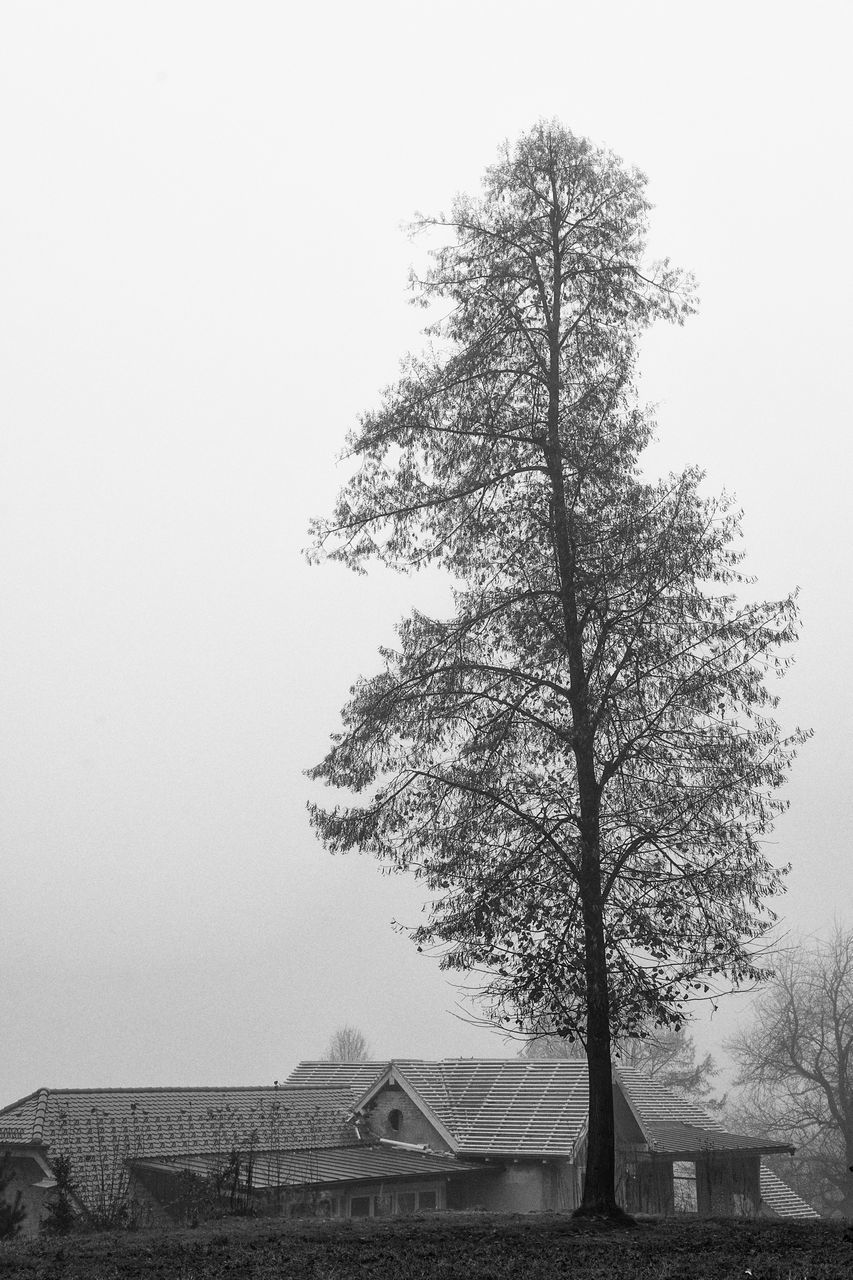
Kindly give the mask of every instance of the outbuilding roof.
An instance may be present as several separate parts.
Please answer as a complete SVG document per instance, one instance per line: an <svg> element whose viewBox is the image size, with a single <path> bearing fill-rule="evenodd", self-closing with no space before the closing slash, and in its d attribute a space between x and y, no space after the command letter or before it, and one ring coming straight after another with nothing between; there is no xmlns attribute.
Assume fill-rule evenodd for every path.
<svg viewBox="0 0 853 1280"><path fill-rule="evenodd" d="M734 1133L726 1130L719 1120L700 1105L686 1098L678 1092L632 1068L618 1067L616 1071L616 1079L643 1133L651 1152L687 1158L694 1154L712 1151L750 1151L764 1154L793 1153L793 1148L788 1144L771 1141L761 1137Z"/></svg>
<svg viewBox="0 0 853 1280"><path fill-rule="evenodd" d="M665 1122L653 1121L642 1124L651 1152L688 1159L698 1154L706 1154L710 1152L747 1151L769 1154L791 1153L793 1149L790 1145L768 1141L755 1137L727 1132L721 1127L700 1126L678 1122Z"/></svg>

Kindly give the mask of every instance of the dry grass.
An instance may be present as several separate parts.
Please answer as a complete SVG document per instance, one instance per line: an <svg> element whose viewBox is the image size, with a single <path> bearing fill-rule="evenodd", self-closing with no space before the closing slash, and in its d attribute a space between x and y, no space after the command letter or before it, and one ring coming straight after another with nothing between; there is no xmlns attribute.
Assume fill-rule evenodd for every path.
<svg viewBox="0 0 853 1280"><path fill-rule="evenodd" d="M285 1224L277 1220L231 1221L190 1230L73 1236L63 1239L13 1243L0 1248L0 1277L40 1280L210 1280L232 1276L254 1280L489 1280L727 1280L840 1280L853 1276L853 1244L845 1239L845 1224L830 1222L784 1222L736 1220L643 1221L633 1230L611 1231L552 1215L439 1214L404 1220Z"/></svg>

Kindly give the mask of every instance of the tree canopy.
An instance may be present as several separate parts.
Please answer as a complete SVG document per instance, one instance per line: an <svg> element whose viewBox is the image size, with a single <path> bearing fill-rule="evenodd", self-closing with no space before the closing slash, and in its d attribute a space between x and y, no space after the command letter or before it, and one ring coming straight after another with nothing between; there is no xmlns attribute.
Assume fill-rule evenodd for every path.
<svg viewBox="0 0 853 1280"><path fill-rule="evenodd" d="M680 1027L687 998L719 979L736 983L759 974L750 946L773 919L761 904L782 885L760 844L782 804L776 795L799 737L784 740L772 716L775 698L765 683L795 635L795 601L742 603L738 514L727 500L703 497L697 469L650 483L639 467L654 424L633 391L638 337L655 319L681 320L693 309L691 280L667 264L644 265L647 203L642 175L556 124L542 124L502 151L478 198L459 197L449 215L419 222L450 237L414 288L417 301L446 308L422 357L408 357L401 378L349 436L348 453L358 464L330 519L315 522L315 550L362 571L372 559L401 570L437 563L453 576L455 611L441 620L415 612L401 623L397 648L383 651L384 670L356 683L331 750L312 775L364 797L362 803L312 809L312 820L329 849L368 851L398 870L414 869L432 894L427 922L413 932L419 946L439 945L444 966L481 973L494 1020L534 1030L544 1022L585 1043L590 1069L590 1133L584 1208L614 1211L611 1034L630 1034L647 1023Z"/></svg>

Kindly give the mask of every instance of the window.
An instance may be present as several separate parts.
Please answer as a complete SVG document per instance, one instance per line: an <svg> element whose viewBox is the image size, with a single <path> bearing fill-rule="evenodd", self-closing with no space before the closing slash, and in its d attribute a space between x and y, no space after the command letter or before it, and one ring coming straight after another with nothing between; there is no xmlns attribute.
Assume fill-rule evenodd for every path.
<svg viewBox="0 0 853 1280"><path fill-rule="evenodd" d="M403 1120L402 1112L398 1109L395 1108L390 1111L388 1115L388 1123L391 1129L398 1133L402 1126Z"/></svg>
<svg viewBox="0 0 853 1280"><path fill-rule="evenodd" d="M435 1190L423 1190L418 1192L418 1208L422 1210L433 1209L437 1209L437 1196Z"/></svg>
<svg viewBox="0 0 853 1280"><path fill-rule="evenodd" d="M371 1216L371 1198L368 1194L364 1196L352 1196L350 1199L350 1217L355 1218Z"/></svg>
<svg viewBox="0 0 853 1280"><path fill-rule="evenodd" d="M696 1182L696 1167L694 1162L686 1161L674 1161L673 1166L673 1177L674 1211L678 1213L696 1213L698 1209Z"/></svg>
<svg viewBox="0 0 853 1280"><path fill-rule="evenodd" d="M400 1214L414 1213L416 1206L416 1192L398 1192L397 1197L397 1213Z"/></svg>
<svg viewBox="0 0 853 1280"><path fill-rule="evenodd" d="M381 1217L389 1216L393 1213L394 1199L392 1193L378 1194L374 1200L374 1216Z"/></svg>

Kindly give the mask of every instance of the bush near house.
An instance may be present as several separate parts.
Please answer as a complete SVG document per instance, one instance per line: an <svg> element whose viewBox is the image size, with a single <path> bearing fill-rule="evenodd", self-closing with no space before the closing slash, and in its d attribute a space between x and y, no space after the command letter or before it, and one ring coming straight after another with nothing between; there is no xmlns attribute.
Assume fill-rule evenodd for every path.
<svg viewBox="0 0 853 1280"><path fill-rule="evenodd" d="M52 1199L47 1203L45 1214L42 1221L42 1226L49 1234L60 1235L68 1234L77 1225L78 1215L74 1203L78 1185L74 1178L70 1159L61 1153L53 1158L53 1168L56 1185Z"/></svg>
<svg viewBox="0 0 853 1280"><path fill-rule="evenodd" d="M756 1280L836 1280L853 1273L853 1246L845 1237L846 1225L835 1221L782 1221L735 1219L644 1220L633 1230L606 1229L594 1221L582 1223L562 1215L443 1214L410 1219L284 1223L273 1219L240 1220L189 1230L124 1234L79 1234L60 1241L43 1238L0 1246L0 1277L18 1280L182 1280L217 1280L221 1277L247 1276L255 1280L372 1280L450 1280L459 1276L469 1280L614 1280L730 1280L751 1275Z"/></svg>

